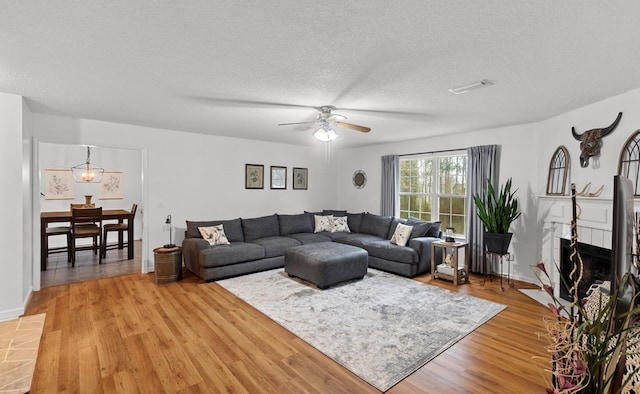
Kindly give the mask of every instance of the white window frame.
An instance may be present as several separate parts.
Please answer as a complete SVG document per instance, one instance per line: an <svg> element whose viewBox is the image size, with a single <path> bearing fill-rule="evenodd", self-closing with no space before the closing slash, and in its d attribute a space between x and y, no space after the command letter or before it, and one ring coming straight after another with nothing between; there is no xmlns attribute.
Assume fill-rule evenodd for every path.
<svg viewBox="0 0 640 394"><path fill-rule="evenodd" d="M464 156L466 159L465 167L468 162L466 150L460 150L458 151L451 151L428 154L423 154L400 157L400 161L427 160L435 160L432 166L433 182L433 189L431 193L411 193L398 191L398 201L400 201L400 197L404 195L411 196L428 196L431 200L431 221L438 221L440 213L439 205L441 197L464 198L464 220L466 224L467 210L467 195L449 194L440 193L440 158ZM457 231L454 235L456 237L464 238L465 234ZM396 216L400 217L400 205L399 207ZM443 233L446 228L442 228ZM465 178L465 183L468 181Z"/></svg>

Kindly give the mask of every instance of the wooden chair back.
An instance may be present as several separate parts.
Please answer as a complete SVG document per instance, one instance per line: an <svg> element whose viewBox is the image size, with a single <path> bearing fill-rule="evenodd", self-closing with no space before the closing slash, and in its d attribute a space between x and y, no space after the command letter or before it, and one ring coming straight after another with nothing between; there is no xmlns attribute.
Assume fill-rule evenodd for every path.
<svg viewBox="0 0 640 394"><path fill-rule="evenodd" d="M73 229L76 229L78 225L94 225L98 227L102 227L102 206L97 208L72 208L72 225Z"/></svg>

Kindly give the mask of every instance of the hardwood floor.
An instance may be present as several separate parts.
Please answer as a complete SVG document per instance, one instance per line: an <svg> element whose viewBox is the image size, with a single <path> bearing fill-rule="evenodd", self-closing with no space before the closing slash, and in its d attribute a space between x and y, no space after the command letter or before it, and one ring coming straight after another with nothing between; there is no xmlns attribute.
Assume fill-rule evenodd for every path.
<svg viewBox="0 0 640 394"><path fill-rule="evenodd" d="M133 274L44 288L32 296L26 314L47 313L32 389L33 393L51 392L194 393L375 393L379 391L213 282L205 283L185 271L183 281L155 286L153 274ZM479 278L472 275L470 284L455 287L449 282L433 279L427 274L415 279L506 305L505 310L388 391L392 393L525 393L544 392L549 375L542 370L548 364L544 337L537 338L544 331L542 316L548 313L547 309L515 289L500 290L499 279L480 287ZM534 287L516 281L516 287Z"/></svg>

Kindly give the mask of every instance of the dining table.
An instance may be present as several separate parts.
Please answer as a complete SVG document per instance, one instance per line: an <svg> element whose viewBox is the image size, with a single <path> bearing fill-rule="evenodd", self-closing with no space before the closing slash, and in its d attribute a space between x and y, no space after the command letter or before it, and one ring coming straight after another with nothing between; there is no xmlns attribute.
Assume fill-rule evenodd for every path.
<svg viewBox="0 0 640 394"><path fill-rule="evenodd" d="M46 230L50 223L71 222L71 210L67 211L45 211L40 213L41 247L41 271L46 270L47 261L47 251L41 246L46 244ZM128 254L127 259L134 259L134 244L133 240L134 226L134 213L129 210L123 209L104 209L102 212L102 221L115 220L122 224L126 219L128 224L127 235L128 245L127 250ZM124 247L124 237L123 232L119 232L118 237L118 248L121 249Z"/></svg>

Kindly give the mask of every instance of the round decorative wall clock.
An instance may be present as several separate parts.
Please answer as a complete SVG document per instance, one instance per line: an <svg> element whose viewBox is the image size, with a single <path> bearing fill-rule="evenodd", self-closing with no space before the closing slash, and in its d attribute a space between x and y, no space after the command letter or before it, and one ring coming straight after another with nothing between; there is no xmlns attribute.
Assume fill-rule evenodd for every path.
<svg viewBox="0 0 640 394"><path fill-rule="evenodd" d="M355 171L352 178L353 184L355 188L360 189L365 187L367 178L366 179L366 174L365 172L361 170L356 170L358 171Z"/></svg>

